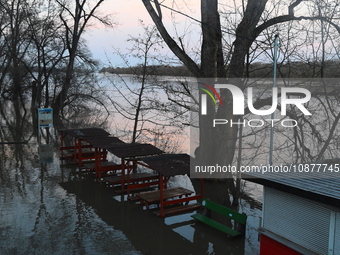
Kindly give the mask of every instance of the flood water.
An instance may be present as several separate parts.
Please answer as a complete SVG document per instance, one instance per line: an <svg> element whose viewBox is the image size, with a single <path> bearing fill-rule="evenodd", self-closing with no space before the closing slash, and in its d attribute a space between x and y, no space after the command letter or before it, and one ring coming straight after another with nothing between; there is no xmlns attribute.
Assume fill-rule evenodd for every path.
<svg viewBox="0 0 340 255"><path fill-rule="evenodd" d="M245 236L237 238L230 238L220 231L195 221L190 216L196 212L190 212L165 218L156 217L152 212L116 193L102 184L95 182L92 177L79 173L79 169L75 166L63 164L60 160L59 135L55 129L53 141L43 137L40 147L29 110L24 110L15 104L0 104L0 254L140 254L255 254L259 254L258 228L260 223L262 200L262 187L248 182L243 182L242 193L239 206L233 209L248 215ZM205 189L214 192L208 196L216 196L222 201L229 200L227 189L209 182L205 184ZM177 177L170 180L170 185L193 189L193 185L188 177ZM124 134L115 132L120 128L116 123L123 124L121 120L117 121L116 115L112 114L111 118L116 120L103 127L113 135ZM187 143L181 143L183 147L179 152L188 152ZM13 142L16 144L2 144L2 142ZM84 113L78 119L85 119ZM91 125L99 126L91 122Z"/></svg>
<svg viewBox="0 0 340 255"><path fill-rule="evenodd" d="M61 164L59 157L58 144L39 146L34 137L27 144L9 145L0 145L0 254L258 254L259 250L258 234L256 230L259 226L260 210L261 203L257 201L262 191L257 187L247 183L246 192L249 196L242 200L239 210L248 215L246 233L245 237L235 238L230 238L217 230L194 221L190 216L193 212L170 217L163 219L144 209L139 205L127 200L124 196L118 195L104 185L97 183L90 177L79 173L77 167ZM184 182L177 178L172 181L182 186Z"/></svg>

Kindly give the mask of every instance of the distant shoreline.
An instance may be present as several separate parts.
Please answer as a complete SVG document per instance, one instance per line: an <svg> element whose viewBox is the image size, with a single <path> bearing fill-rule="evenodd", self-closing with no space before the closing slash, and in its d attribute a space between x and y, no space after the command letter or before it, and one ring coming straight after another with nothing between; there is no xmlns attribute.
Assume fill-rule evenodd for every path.
<svg viewBox="0 0 340 255"><path fill-rule="evenodd" d="M295 62L284 63L278 64L279 71L276 78L321 78L321 68L323 72L323 78L340 78L340 74L338 71L339 61L326 61L323 64L319 63L312 63L312 69L311 67L311 63ZM146 67L146 74L149 75L167 76L188 77L193 77L189 70L184 66L156 65L150 65ZM258 62L250 64L244 77L255 78L255 77L268 78L273 76L273 63L262 63ZM143 75L143 65L138 66L124 67L104 67L98 72L103 73L120 74L139 75ZM227 74L228 72L228 66L227 68Z"/></svg>

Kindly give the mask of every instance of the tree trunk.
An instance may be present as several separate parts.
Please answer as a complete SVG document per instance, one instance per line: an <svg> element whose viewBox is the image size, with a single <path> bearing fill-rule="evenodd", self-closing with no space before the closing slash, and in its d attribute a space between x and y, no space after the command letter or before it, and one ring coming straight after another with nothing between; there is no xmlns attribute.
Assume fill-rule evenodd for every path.
<svg viewBox="0 0 340 255"><path fill-rule="evenodd" d="M219 78L219 83L227 83L235 85L242 88L242 82L240 79L244 74L245 58L251 45L257 36L259 31L256 28L268 0L248 1L242 21L239 24L236 31L236 38L234 42L234 50L229 67L229 79L227 82L222 46L222 36L220 20L218 9L218 0L201 0L202 39L201 58L201 63L200 67L181 49L168 33L162 21L162 15L160 5L158 1L154 1L156 9L151 5L150 0L142 0L165 42L174 53L188 68L198 79L205 78L214 78L211 85L215 84L215 78ZM226 166L231 165L234 159L238 129L238 125L222 125L212 128L213 119L218 118L230 120L237 122L239 118L237 115L233 115L233 111L231 94L226 90L221 90L220 94L223 104L218 106L217 111L212 100L207 100L207 115L199 115L199 147L195 153L197 158L203 159L206 164ZM234 190L234 182L232 178L227 178L229 189ZM206 152L212 152L208 156ZM213 194L213 192L207 191L208 193Z"/></svg>
<svg viewBox="0 0 340 255"><path fill-rule="evenodd" d="M62 88L60 92L57 96L54 102L53 110L54 112L53 116L55 125L58 125L60 118L60 116L64 114L63 113L64 104L67 98L68 91L71 85L71 83L73 76L74 69L75 51L74 53L70 52L70 58L66 73L65 79Z"/></svg>

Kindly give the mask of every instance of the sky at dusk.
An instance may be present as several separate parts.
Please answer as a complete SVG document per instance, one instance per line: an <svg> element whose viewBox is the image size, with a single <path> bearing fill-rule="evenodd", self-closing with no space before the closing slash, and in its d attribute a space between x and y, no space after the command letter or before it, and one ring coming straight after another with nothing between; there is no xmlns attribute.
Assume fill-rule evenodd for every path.
<svg viewBox="0 0 340 255"><path fill-rule="evenodd" d="M88 28L85 37L89 48L95 58L101 61L102 65L107 66L110 61L113 66L123 66L123 62L120 57L114 54L114 48L118 49L122 52L127 52L127 48L132 46L126 41L130 35L133 36L137 36L144 31L143 30L139 20L143 20L143 23L147 25L153 23L141 0L124 0L118 1L116 0L112 1L104 1L99 10L101 14L106 13L111 14L113 19L116 24L113 28L105 28L103 25L95 24ZM199 6L201 1L195 0L177 1L175 7L172 0L166 0L163 4L184 12L200 20ZM183 16L176 14L175 19L178 34L184 34L188 29L191 31L200 27L194 22L189 20ZM168 10L163 10L163 20L169 30L174 31L174 26L171 21L172 19L171 14ZM163 53L171 54L166 46ZM133 63L134 59L131 64L135 64L138 62Z"/></svg>
<svg viewBox="0 0 340 255"><path fill-rule="evenodd" d="M92 53L94 58L100 61L101 66L124 66L124 62L121 57L114 53L116 49L126 56L128 51L127 49L132 47L131 43L127 42L129 36L137 37L144 32L140 24L141 19L145 25L153 25L152 19L147 12L141 0L106 0L100 5L99 12L102 14L110 14L113 21L117 24L112 28L106 28L98 22L87 28L86 33L84 37L87 41L88 46ZM172 36L177 38L182 37L185 48L192 49L200 47L200 39L201 29L199 23L180 14L172 12L163 7L162 10L163 18L163 22ZM170 7L198 20L200 20L200 0L165 0L160 3L166 6ZM307 12L307 7L303 4L295 10L299 15L305 15ZM176 59L166 45L160 55L166 55ZM139 63L135 58L129 58L130 65L135 65ZM281 9L278 14L286 13L287 9ZM220 8L228 7L228 4L220 4ZM236 1L241 7L241 2Z"/></svg>

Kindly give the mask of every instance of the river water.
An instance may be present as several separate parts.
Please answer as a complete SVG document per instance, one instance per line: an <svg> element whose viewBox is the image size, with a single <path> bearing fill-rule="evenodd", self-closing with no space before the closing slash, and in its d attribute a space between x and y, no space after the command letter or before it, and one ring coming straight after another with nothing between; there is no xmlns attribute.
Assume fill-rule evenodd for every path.
<svg viewBox="0 0 340 255"><path fill-rule="evenodd" d="M1 106L4 113L1 117L0 128L0 142L14 142L18 144L0 144L0 254L255 254L259 254L258 228L260 223L262 200L262 187L248 182L243 182L242 194L238 208L232 208L248 215L245 237L231 238L215 229L195 221L190 217L194 212L186 213L169 217L163 219L146 210L139 205L127 200L124 196L118 195L104 185L96 182L89 176L80 174L77 167L64 164L59 160L59 135L56 131L53 141L42 138L40 146L37 141L37 137L33 135L33 127L26 112L10 107ZM186 177L176 177L171 180L171 185L193 189L190 179ZM113 131L114 127L109 125L105 127ZM28 143L20 144L23 140ZM186 152L185 148L181 150Z"/></svg>
<svg viewBox="0 0 340 255"><path fill-rule="evenodd" d="M192 212L162 219L138 205L116 194L110 189L86 176L78 175L76 167L61 165L56 146L51 149L52 157L48 154L48 148L39 148L37 143L31 141L26 145L2 145L0 155L0 254L258 254L259 249L258 236L256 229L259 225L260 209L260 203L252 199L242 200L241 210L248 215L246 234L245 238L232 239L216 230L192 220L191 216ZM247 192L252 194L261 192L254 187L249 186Z"/></svg>

